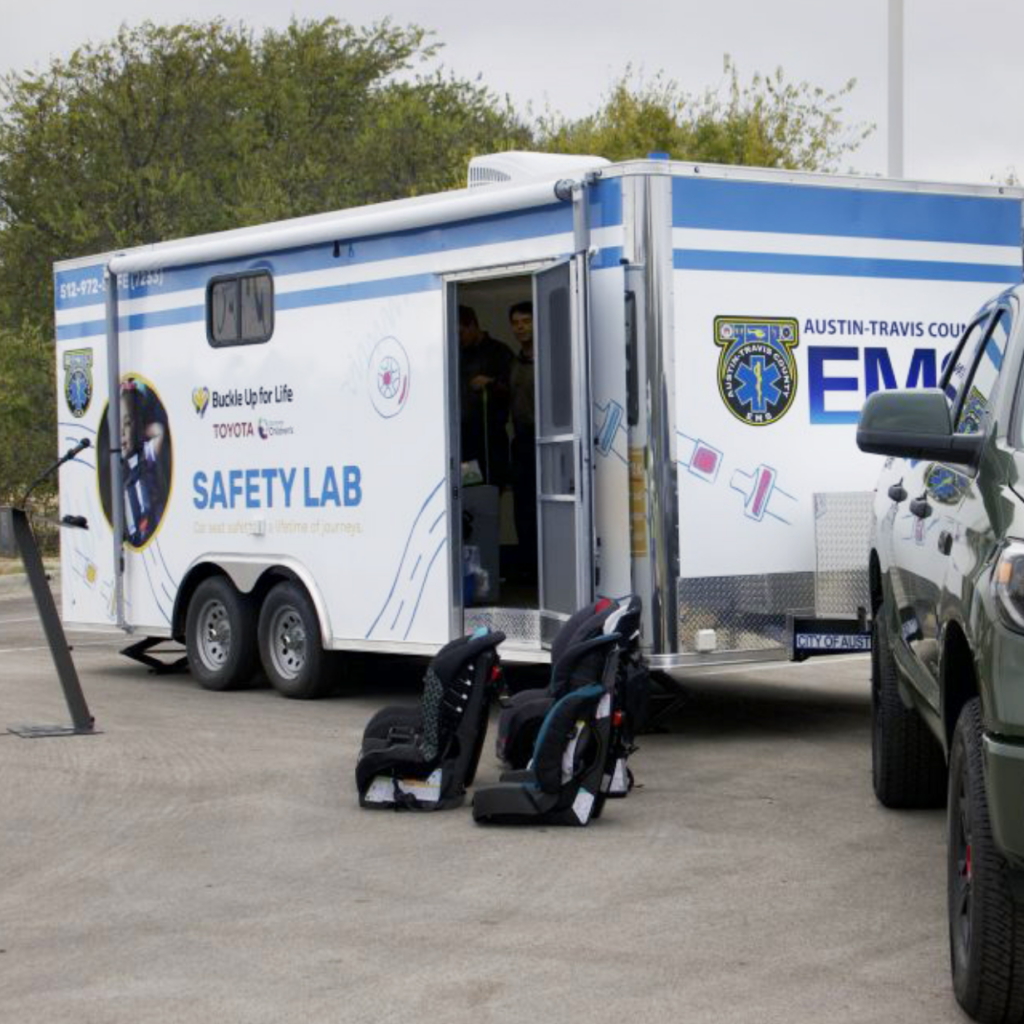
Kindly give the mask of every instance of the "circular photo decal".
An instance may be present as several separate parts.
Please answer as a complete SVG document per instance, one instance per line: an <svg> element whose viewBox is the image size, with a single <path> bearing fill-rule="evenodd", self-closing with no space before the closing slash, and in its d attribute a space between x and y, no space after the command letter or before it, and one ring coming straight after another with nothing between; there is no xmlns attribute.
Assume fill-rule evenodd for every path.
<svg viewBox="0 0 1024 1024"><path fill-rule="evenodd" d="M380 340L374 348L368 363L368 388L372 404L381 417L390 418L398 414L404 407L409 395L410 387L409 361L403 346L396 338L389 336Z"/></svg>
<svg viewBox="0 0 1024 1024"><path fill-rule="evenodd" d="M151 383L133 373L122 378L120 394L120 442L125 530L124 540L133 548L142 549L156 533L169 502L173 467L172 444L166 409ZM109 460L101 458L97 460L98 484L103 511L108 523L112 523L110 472ZM97 445L100 452L110 451L107 407L102 416Z"/></svg>

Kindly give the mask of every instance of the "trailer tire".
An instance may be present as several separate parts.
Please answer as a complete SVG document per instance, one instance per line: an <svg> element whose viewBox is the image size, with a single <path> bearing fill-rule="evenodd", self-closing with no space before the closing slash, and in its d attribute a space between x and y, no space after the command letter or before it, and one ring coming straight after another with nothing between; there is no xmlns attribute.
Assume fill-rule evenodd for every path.
<svg viewBox="0 0 1024 1024"><path fill-rule="evenodd" d="M1024 904L1016 904L1006 861L994 842L988 811L984 772L980 699L974 698L963 707L956 726L951 749L948 797L948 912L952 979L956 999L968 1014L984 1024L1020 1024L1024 1019Z"/></svg>
<svg viewBox="0 0 1024 1024"><path fill-rule="evenodd" d="M250 681L259 666L256 639L256 612L253 600L236 589L229 579L223 576L211 576L199 583L188 602L185 627L187 655L192 674L202 688L214 691L223 691L238 687Z"/></svg>
<svg viewBox="0 0 1024 1024"><path fill-rule="evenodd" d="M880 803L889 808L898 809L943 807L945 803L947 773L942 749L917 712L905 706L899 694L897 669L889 643L885 604L881 604L874 617L872 627L871 678L872 686L872 775L874 792Z"/></svg>
<svg viewBox="0 0 1024 1024"><path fill-rule="evenodd" d="M291 582L282 582L275 585L266 596L259 617L258 631L260 656L267 678L278 692L291 699L314 699L323 695L327 685L325 668L326 660L318 617L311 600L302 588Z"/></svg>

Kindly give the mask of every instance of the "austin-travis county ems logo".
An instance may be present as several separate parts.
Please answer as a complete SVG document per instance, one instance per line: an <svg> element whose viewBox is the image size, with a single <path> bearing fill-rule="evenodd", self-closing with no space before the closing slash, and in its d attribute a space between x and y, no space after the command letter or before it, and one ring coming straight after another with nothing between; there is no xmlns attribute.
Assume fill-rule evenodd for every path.
<svg viewBox="0 0 1024 1024"><path fill-rule="evenodd" d="M718 365L719 390L723 400L733 415L744 423L757 426L770 425L783 417L791 406L797 388L797 369L793 350L798 346L798 322L790 318L759 318L718 316L714 322L715 342L721 349Z"/></svg>
<svg viewBox="0 0 1024 1024"><path fill-rule="evenodd" d="M64 393L69 410L75 418L82 418L90 407L93 390L92 365L93 361L93 353L91 349L72 350L64 354L63 365L65 373L64 382Z"/></svg>

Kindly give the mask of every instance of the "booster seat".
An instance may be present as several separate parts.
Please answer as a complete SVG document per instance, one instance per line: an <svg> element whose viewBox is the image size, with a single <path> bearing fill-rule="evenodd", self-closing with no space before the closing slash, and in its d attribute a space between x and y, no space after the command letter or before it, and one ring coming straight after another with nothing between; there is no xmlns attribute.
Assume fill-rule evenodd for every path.
<svg viewBox="0 0 1024 1024"><path fill-rule="evenodd" d="M444 646L427 666L420 708L385 707L373 717L365 730L355 775L362 808L436 810L460 806L476 772L486 731L489 686L500 670L497 649L506 635L481 629L472 635L457 639Z"/></svg>

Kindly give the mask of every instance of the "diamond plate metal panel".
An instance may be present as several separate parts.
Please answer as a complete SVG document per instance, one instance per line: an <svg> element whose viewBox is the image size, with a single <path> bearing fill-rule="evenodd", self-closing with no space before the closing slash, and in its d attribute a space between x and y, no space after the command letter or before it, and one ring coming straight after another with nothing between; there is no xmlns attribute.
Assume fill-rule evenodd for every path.
<svg viewBox="0 0 1024 1024"><path fill-rule="evenodd" d="M682 651L694 651L697 630L715 629L718 651L766 651L788 646L787 615L808 610L813 607L815 587L813 572L717 577L684 578L679 581L680 593L679 619Z"/></svg>
<svg viewBox="0 0 1024 1024"><path fill-rule="evenodd" d="M870 608L870 600L867 567L874 496L872 492L829 492L814 494L816 566L814 604L815 614L819 616L855 616L859 607Z"/></svg>
<svg viewBox="0 0 1024 1024"><path fill-rule="evenodd" d="M505 633L507 639L515 644L540 648L541 642L541 616L537 610L496 607L481 607L464 610L464 626L467 633L480 627Z"/></svg>

